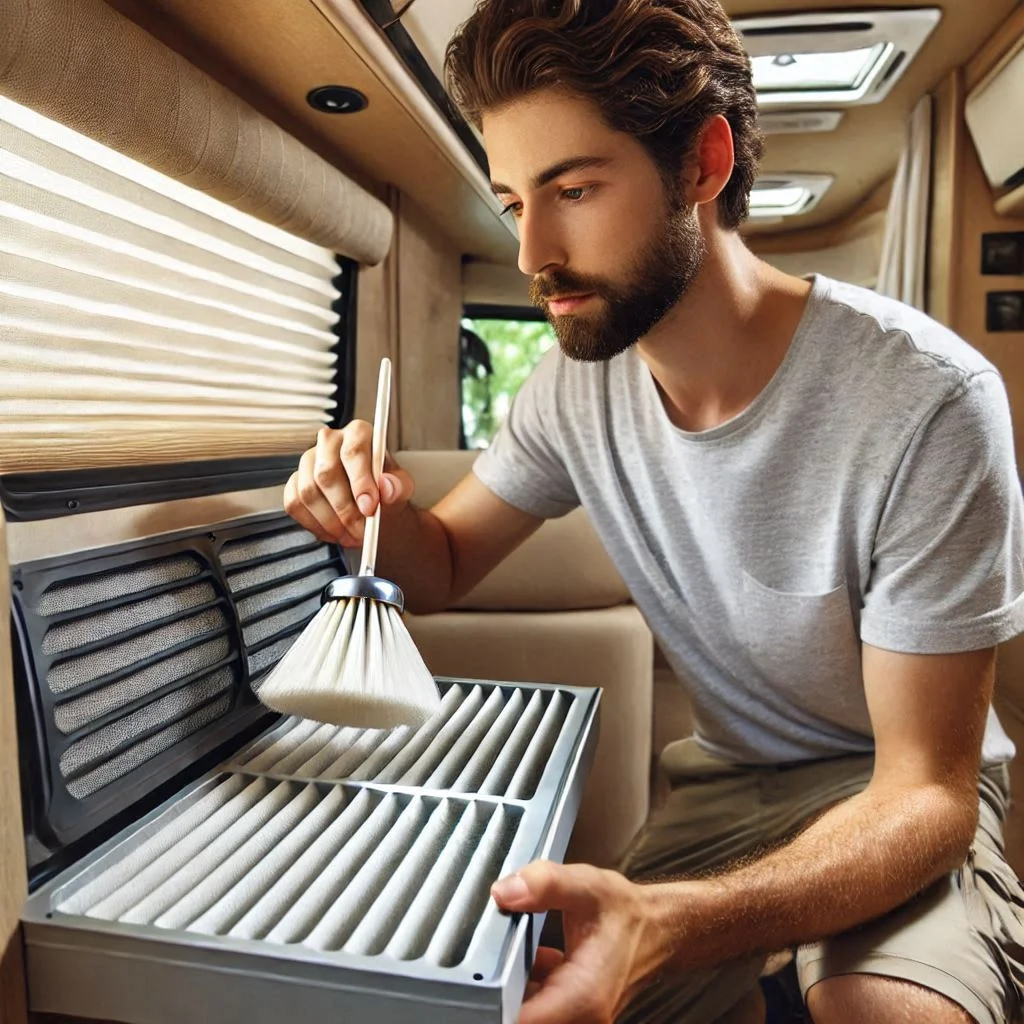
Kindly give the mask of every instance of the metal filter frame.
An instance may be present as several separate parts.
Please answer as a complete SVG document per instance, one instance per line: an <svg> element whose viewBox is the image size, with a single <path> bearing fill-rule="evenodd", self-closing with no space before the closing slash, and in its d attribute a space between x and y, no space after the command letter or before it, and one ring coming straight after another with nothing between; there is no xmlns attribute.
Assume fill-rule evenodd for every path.
<svg viewBox="0 0 1024 1024"><path fill-rule="evenodd" d="M271 1024L339 1020L385 1024L512 1024L518 1014L542 921L529 915L502 915L488 895L492 881L537 858L561 859L568 842L596 742L599 690L444 679L442 711L419 730L346 730L288 717L273 726L224 764L116 836L31 896L23 911L31 1009L146 1024L216 1021L221 1024Z"/></svg>

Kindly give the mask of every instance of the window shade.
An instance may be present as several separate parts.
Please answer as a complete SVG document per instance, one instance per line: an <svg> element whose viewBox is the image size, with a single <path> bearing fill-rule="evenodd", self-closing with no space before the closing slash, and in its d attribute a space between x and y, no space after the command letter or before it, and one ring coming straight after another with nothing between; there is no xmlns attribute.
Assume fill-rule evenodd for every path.
<svg viewBox="0 0 1024 1024"><path fill-rule="evenodd" d="M0 473L107 467L298 452L309 445L333 408L339 265L333 253L261 221L109 149L0 96L0 375Z"/></svg>

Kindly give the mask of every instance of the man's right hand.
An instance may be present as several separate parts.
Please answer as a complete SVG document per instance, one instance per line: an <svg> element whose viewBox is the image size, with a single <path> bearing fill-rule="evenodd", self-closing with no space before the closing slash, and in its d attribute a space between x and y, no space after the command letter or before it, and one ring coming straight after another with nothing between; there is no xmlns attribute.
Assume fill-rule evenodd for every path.
<svg viewBox="0 0 1024 1024"><path fill-rule="evenodd" d="M374 513L380 500L385 507L400 507L411 499L414 489L413 478L388 456L378 486L371 473L372 424L354 419L342 429L321 428L316 445L301 456L298 468L285 485L283 501L285 510L298 522L320 539L347 547L359 547L362 542L365 519Z"/></svg>

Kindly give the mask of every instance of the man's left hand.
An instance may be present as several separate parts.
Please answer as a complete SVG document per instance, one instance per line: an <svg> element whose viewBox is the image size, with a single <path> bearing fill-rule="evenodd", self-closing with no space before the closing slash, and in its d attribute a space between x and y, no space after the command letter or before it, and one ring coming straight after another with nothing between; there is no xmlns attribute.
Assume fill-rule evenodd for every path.
<svg viewBox="0 0 1024 1024"><path fill-rule="evenodd" d="M561 865L541 860L494 884L491 891L498 905L507 911L535 913L553 910L562 911L566 951L539 947L518 1024L610 1024L642 985L661 966L659 930L652 912L652 889L632 883L618 873L584 865Z"/></svg>

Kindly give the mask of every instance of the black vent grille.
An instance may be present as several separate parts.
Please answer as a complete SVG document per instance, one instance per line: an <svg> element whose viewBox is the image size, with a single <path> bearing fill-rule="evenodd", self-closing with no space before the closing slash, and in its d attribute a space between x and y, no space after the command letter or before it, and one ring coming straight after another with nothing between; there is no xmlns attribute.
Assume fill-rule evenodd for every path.
<svg viewBox="0 0 1024 1024"><path fill-rule="evenodd" d="M216 533L201 531L14 567L13 580L23 679L18 690L30 804L30 863L34 866L65 845L78 840L236 736L249 735L268 715L246 684L272 667L317 610L322 587L344 570L337 550L321 543L280 513L227 524Z"/></svg>
<svg viewBox="0 0 1024 1024"><path fill-rule="evenodd" d="M230 711L234 675L230 666L229 611L218 596L212 574L196 557L172 556L139 566L93 574L48 585L32 608L43 626L41 653L51 658L45 675L52 701L52 721L67 743L56 761L69 794L79 800L123 778L145 762Z"/></svg>
<svg viewBox="0 0 1024 1024"><path fill-rule="evenodd" d="M257 688L261 679L280 659L319 609L321 592L340 572L337 554L302 528L293 526L261 535L228 541L221 547L220 558L241 625L250 684Z"/></svg>

